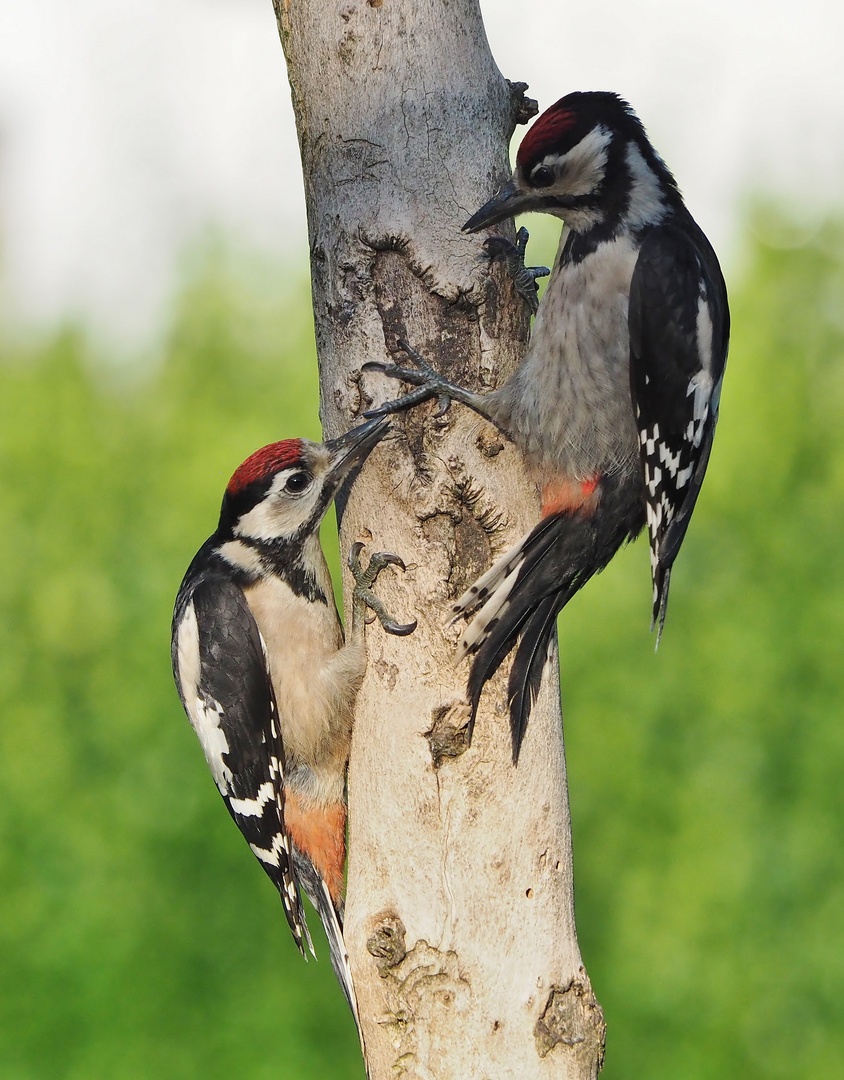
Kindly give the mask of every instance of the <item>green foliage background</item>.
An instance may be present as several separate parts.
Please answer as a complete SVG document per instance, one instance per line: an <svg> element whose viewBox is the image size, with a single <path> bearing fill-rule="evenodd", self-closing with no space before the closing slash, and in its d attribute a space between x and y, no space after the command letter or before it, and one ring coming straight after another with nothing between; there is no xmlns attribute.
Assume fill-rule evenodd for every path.
<svg viewBox="0 0 844 1080"><path fill-rule="evenodd" d="M0 371L0 483L5 511L0 551L0 1071L3 1080L361 1079L355 1031L327 962L304 964L294 949L277 899L222 808L170 682L168 647L171 602L192 553L214 526L223 487L233 468L258 445L286 435L318 436L316 375L307 286L258 263L211 249L196 259L176 306L162 364L150 372L98 362L82 328L67 327L36 346L6 345ZM841 722L844 559L841 531L844 484L844 227L831 221L810 238L783 248L752 240L743 275L731 282L734 334L720 429L706 486L674 577L668 627L657 657L648 630L650 595L645 544L628 549L572 603L560 623L581 945L609 1025L606 1080L844 1077L844 874L844 727ZM791 235L768 218L768 235Z"/></svg>

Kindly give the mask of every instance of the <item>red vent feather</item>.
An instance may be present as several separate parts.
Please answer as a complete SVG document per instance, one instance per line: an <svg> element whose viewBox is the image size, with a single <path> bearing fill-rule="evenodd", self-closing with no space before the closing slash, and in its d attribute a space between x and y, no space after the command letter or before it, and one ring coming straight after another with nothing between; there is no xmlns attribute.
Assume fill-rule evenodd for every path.
<svg viewBox="0 0 844 1080"><path fill-rule="evenodd" d="M297 465L302 460L302 439L289 439L270 444L256 451L238 467L228 484L227 491L233 495L238 493L251 484L266 478L284 468Z"/></svg>

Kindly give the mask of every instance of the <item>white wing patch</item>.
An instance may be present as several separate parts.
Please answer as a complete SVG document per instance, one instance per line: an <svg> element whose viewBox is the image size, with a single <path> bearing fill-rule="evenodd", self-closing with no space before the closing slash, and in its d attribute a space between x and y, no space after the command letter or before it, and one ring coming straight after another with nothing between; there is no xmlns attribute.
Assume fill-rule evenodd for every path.
<svg viewBox="0 0 844 1080"><path fill-rule="evenodd" d="M229 798L229 805L233 811L244 817L261 817L265 807L269 802L275 800L276 796L274 785L268 781L261 785L255 799L245 799Z"/></svg>
<svg viewBox="0 0 844 1080"><path fill-rule="evenodd" d="M676 479L680 464L681 458L680 451L673 455L665 443L661 443L658 448L660 461L666 468L669 474Z"/></svg>
<svg viewBox="0 0 844 1080"><path fill-rule="evenodd" d="M650 457L654 454L659 438L659 426L656 422L650 432L644 428L640 433L640 441L646 455Z"/></svg>
<svg viewBox="0 0 844 1080"><path fill-rule="evenodd" d="M228 754L230 749L225 734L220 723L223 713L222 706L214 700L205 701L195 697L192 708L189 700L189 717L202 747L209 769L216 784L221 793L228 795L233 779L233 774L223 759L223 755Z"/></svg>
<svg viewBox="0 0 844 1080"><path fill-rule="evenodd" d="M699 298L696 324L697 334L698 356L701 372L711 373L713 354L713 323L705 289L702 288ZM709 381L711 386L711 374Z"/></svg>
<svg viewBox="0 0 844 1080"><path fill-rule="evenodd" d="M281 831L274 836L271 849L262 848L254 843L249 844L250 848L258 859L265 864L276 867L280 866L279 851L282 850L289 854L286 836ZM295 887L289 876L285 880L285 885L291 898L296 898Z"/></svg>
<svg viewBox="0 0 844 1080"><path fill-rule="evenodd" d="M700 447L711 407L713 386L712 379L708 371L699 371L693 376L688 385L687 396L693 398L692 405L692 419L687 426L686 433L686 439L696 448Z"/></svg>
<svg viewBox="0 0 844 1080"><path fill-rule="evenodd" d="M193 602L186 609L178 628L177 649L180 682L190 722L200 742L211 774L220 792L227 796L234 776L222 758L230 749L220 722L223 712L222 706L212 699L204 698L199 692L200 661L198 624Z"/></svg>
<svg viewBox="0 0 844 1080"><path fill-rule="evenodd" d="M662 480L662 471L659 466L653 466L649 463L645 463L645 481L651 496L655 496L658 488Z"/></svg>

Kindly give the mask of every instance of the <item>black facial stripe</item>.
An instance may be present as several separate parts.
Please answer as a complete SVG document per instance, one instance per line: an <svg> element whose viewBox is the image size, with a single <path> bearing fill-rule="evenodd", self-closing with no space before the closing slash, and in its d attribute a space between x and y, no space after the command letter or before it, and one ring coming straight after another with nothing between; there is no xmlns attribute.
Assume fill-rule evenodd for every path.
<svg viewBox="0 0 844 1080"><path fill-rule="evenodd" d="M559 265L576 265L595 252L601 244L612 241L618 233L619 225L618 221L605 221L597 224L585 233L570 233L560 257Z"/></svg>
<svg viewBox="0 0 844 1080"><path fill-rule="evenodd" d="M298 535L294 537L267 541L250 537L237 537L237 542L255 551L260 557L263 567L282 579L288 584L295 595L304 597L311 602L319 602L329 605L329 600L310 571L303 565L301 540ZM260 572L231 564L220 555L216 555L229 577L242 588L254 583L261 576ZM214 548L226 541L222 538L212 538ZM311 530L306 525L301 532L306 533Z"/></svg>
<svg viewBox="0 0 844 1080"><path fill-rule="evenodd" d="M320 587L310 570L303 564L301 540L297 537L267 541L251 539L247 541L248 545L260 553L263 563L288 584L295 595L305 597L308 601L329 604L328 598ZM306 525L303 529L304 533L311 531Z"/></svg>

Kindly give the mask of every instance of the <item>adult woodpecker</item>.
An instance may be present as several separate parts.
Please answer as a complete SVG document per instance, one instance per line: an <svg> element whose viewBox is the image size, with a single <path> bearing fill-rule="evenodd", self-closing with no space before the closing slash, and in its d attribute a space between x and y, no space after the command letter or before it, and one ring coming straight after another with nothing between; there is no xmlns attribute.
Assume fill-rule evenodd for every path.
<svg viewBox="0 0 844 1080"><path fill-rule="evenodd" d="M685 206L673 175L653 148L632 108L613 92L580 92L567 95L541 115L522 140L512 180L462 226L472 233L528 210L546 212L564 220L559 252L522 363L503 386L483 396L445 381L402 342L418 368L373 363L365 366L416 385L419 389L366 415L393 412L431 396L439 396L442 413L453 398L476 410L509 436L525 455L542 490L542 519L532 532L491 567L454 605L455 618L473 618L461 637L460 655L475 654L468 685L473 722L482 688L518 640L509 686L514 761L538 690L558 612L595 572L602 570L620 547L648 525L654 590L652 624L663 630L671 571L703 481L712 443L730 332L726 288L715 252Z"/></svg>
<svg viewBox="0 0 844 1080"><path fill-rule="evenodd" d="M358 468L389 429L389 420L375 419L324 445L301 439L280 441L255 452L236 470L225 490L218 527L193 559L176 598L172 632L172 665L180 699L202 746L211 774L233 819L280 894L293 937L302 954L312 946L299 891L301 885L317 909L327 934L333 967L357 1020L357 1011L342 934L346 807L344 790L354 703L366 669L365 608L374 610L387 632L409 634L417 624L398 625L370 590L381 569L390 563L405 569L397 555L375 553L365 571L359 564L360 543L353 546L349 562L356 580L350 635L345 643L317 528L345 479Z"/></svg>

